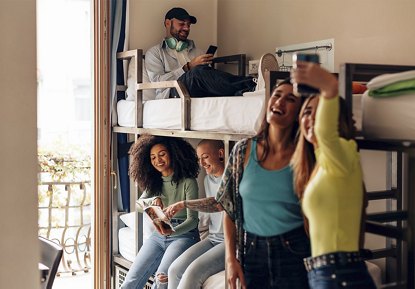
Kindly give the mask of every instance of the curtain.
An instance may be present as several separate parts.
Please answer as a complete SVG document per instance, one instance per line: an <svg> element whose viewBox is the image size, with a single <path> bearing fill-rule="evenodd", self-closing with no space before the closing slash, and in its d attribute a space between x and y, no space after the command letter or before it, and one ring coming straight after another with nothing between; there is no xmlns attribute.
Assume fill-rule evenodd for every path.
<svg viewBox="0 0 415 289"><path fill-rule="evenodd" d="M122 98L125 98L124 92L116 92L116 85L123 85L125 82L125 75L126 69L124 69L122 60L117 60L116 57L117 52L128 50L128 0L111 0L111 25L112 29L111 38L111 81L110 85L111 97L111 125L117 125L117 113L116 109L117 101ZM119 209L126 212L130 212L130 191L128 171L129 164L128 155L128 151L131 143L128 143L127 134L123 134L117 133L117 153L113 155L118 165L118 181L117 191L118 197L117 199L121 201L117 204Z"/></svg>

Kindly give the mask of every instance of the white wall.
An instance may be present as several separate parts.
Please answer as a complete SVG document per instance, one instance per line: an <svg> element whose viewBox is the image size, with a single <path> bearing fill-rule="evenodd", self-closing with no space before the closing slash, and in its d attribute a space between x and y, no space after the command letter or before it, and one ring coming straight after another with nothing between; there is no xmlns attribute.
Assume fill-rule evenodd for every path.
<svg viewBox="0 0 415 289"><path fill-rule="evenodd" d="M0 0L0 7L0 107L0 192L1 196L0 209L0 288L16 289L29 288L38 288L40 283L38 267L39 253L37 235L37 185L36 100L36 0Z"/></svg>
<svg viewBox="0 0 415 289"><path fill-rule="evenodd" d="M342 1L338 0L316 0L312 1L304 0L220 0L218 4L218 43L225 54L236 53L245 53L252 58L259 58L264 52L274 52L276 47L331 38L335 38L335 67L344 62L356 62L394 64L415 64L415 39L413 31L415 24L415 18L412 13L415 9L415 0L367 0L363 1L357 0Z"/></svg>

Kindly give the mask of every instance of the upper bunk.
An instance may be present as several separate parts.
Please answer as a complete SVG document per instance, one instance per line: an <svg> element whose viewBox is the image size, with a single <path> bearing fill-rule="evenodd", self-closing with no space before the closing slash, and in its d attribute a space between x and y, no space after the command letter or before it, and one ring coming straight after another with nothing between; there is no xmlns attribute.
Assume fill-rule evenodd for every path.
<svg viewBox="0 0 415 289"><path fill-rule="evenodd" d="M118 125L113 127L113 132L137 135L145 133L162 136L204 139L216 139L223 140L226 144L230 142L253 136L258 128L264 112L264 107L270 94L270 78L268 73L265 77L266 88L265 92L253 93L248 96L236 96L192 98L185 87L178 81L149 82L144 68L144 56L141 48L116 54L120 64L128 64L128 75L126 85L117 85L117 91L125 93L127 97L117 102L118 119ZM229 56L216 57L213 62L214 67L226 64L237 64L237 75L245 75L247 57L243 54ZM172 88L176 89L181 98L156 99L146 96L146 92L159 88ZM279 79L283 79L289 76L289 72L273 72L272 83Z"/></svg>
<svg viewBox="0 0 415 289"><path fill-rule="evenodd" d="M339 77L339 94L345 97L349 109L352 113L358 129L357 135L360 148L366 147L392 149L415 147L415 115L413 112L415 109L415 92L409 92L401 95L389 97L372 97L367 89L363 94L353 94L354 87L356 83L367 85L369 81L375 82L377 76L382 82L382 78L394 76L396 82L399 82L400 74L415 70L415 66L354 63L345 63L340 66Z"/></svg>

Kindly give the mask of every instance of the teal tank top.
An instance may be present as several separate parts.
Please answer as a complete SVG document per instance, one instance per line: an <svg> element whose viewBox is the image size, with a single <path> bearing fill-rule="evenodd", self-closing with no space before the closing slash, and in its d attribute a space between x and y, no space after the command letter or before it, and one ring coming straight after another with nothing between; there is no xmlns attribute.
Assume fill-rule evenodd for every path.
<svg viewBox="0 0 415 289"><path fill-rule="evenodd" d="M239 188L243 206L243 226L245 230L256 235L266 237L280 235L303 225L303 220L301 212L301 207L293 188L293 172L290 165L278 170L269 170L262 168L258 162L256 153L257 143L256 137L252 141L248 164L244 170L242 179Z"/></svg>

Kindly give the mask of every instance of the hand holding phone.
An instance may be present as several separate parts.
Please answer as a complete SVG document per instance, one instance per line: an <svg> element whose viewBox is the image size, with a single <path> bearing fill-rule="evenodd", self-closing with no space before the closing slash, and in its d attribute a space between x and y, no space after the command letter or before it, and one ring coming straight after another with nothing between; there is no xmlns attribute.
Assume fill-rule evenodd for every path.
<svg viewBox="0 0 415 289"><path fill-rule="evenodd" d="M218 46L210 45L207 50L206 53L206 54L210 54L214 55L216 53L217 47Z"/></svg>
<svg viewBox="0 0 415 289"><path fill-rule="evenodd" d="M294 94L298 96L302 96L307 97L313 94L317 94L320 93L319 89L306 85L298 83L293 83ZM295 70L296 66L296 61L300 61L311 62L319 64L319 55L317 54L303 53L294 53L293 56L293 67Z"/></svg>

